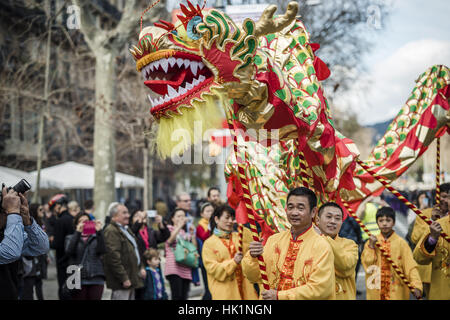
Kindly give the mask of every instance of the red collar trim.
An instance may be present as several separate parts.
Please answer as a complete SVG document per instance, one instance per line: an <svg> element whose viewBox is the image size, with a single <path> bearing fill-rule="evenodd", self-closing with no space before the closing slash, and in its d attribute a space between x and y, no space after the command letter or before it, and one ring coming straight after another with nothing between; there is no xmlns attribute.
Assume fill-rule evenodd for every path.
<svg viewBox="0 0 450 320"><path fill-rule="evenodd" d="M313 226L311 222L311 226L303 232L300 234L295 238L294 238L292 230L291 231L291 236L292 240L297 241L299 240L296 240L312 228L312 227Z"/></svg>

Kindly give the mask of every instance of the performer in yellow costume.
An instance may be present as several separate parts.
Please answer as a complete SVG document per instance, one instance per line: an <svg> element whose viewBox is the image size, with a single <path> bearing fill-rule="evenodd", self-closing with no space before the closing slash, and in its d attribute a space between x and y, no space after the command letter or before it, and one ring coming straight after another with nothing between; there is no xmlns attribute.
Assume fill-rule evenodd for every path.
<svg viewBox="0 0 450 320"><path fill-rule="evenodd" d="M422 213L428 218L435 221L443 217L448 214L448 201L450 197L450 183L445 183L440 185L440 198L441 200L439 205L435 205L433 208L429 208L422 210ZM419 241L424 235L429 233L429 227L427 223L422 219L420 217L416 217L413 229L411 236L411 240L416 246ZM418 264L418 270L422 280L425 292L427 297L429 296L429 289L431 281L431 263L424 265Z"/></svg>
<svg viewBox="0 0 450 320"><path fill-rule="evenodd" d="M292 229L272 235L268 239L264 247L261 242L251 242L248 251L244 257L242 264L244 275L252 282L261 282L260 272L258 266L257 255L263 255L267 270L270 290L262 290L261 298L265 300L323 300L336 298L335 289L334 255L329 243L314 230L312 223L314 217L317 212L317 199L314 193L307 188L302 187L291 190L287 197L286 211L288 220Z"/></svg>
<svg viewBox="0 0 450 320"><path fill-rule="evenodd" d="M421 237L429 231L428 224L424 220L419 217L416 217L414 224L413 230L411 234L411 241L416 245L417 245ZM418 264L418 271L421 278L423 284L423 288L427 297L429 294L429 288L431 280L431 263L424 265ZM433 208L428 208L421 211L426 217L431 219L432 213Z"/></svg>
<svg viewBox="0 0 450 320"><path fill-rule="evenodd" d="M358 246L353 240L342 238L338 236L340 230L343 222L343 212L341 207L337 204L333 202L329 202L322 205L318 212L317 224L321 233L331 246L334 256L334 261L336 284L336 300L356 300L356 292L355 271L358 260Z"/></svg>
<svg viewBox="0 0 450 320"><path fill-rule="evenodd" d="M213 300L256 300L258 297L254 287L242 274L241 263L243 254L237 250L238 246L238 234L232 231L234 222L235 214L234 210L228 206L221 206L216 209L210 221L212 235L203 243L202 255L203 263L206 269L209 288Z"/></svg>
<svg viewBox="0 0 450 320"><path fill-rule="evenodd" d="M427 233L420 239L414 251L414 259L420 264L427 264L431 263L431 279L429 295L429 300L450 300L450 253L450 243L438 235L443 231L449 235L450 229L450 216L448 215L443 218L432 222Z"/></svg>
<svg viewBox="0 0 450 320"><path fill-rule="evenodd" d="M376 216L378 226L381 232L378 236L372 235L366 243L361 258L362 263L366 273L366 300L409 300L410 294L410 290L404 283L381 253L375 246L375 242L379 241L383 247L390 255L392 259L399 267L415 289L414 294L416 298L422 297L422 283L417 268L417 264L414 260L411 250L406 241L400 237L394 232L393 227L395 224L395 211L389 207L384 207L379 209Z"/></svg>

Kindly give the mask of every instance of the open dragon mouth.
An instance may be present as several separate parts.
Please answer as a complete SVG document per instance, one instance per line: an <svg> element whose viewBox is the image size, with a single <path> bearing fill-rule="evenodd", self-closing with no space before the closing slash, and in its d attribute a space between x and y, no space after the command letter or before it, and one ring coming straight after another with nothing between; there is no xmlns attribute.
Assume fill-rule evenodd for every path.
<svg viewBox="0 0 450 320"><path fill-rule="evenodd" d="M148 96L151 106L151 113L156 114L160 113L167 109L180 104L184 100L193 96L198 92L204 91L208 85L213 81L213 73L204 65L199 56L182 52L176 52L172 57L159 59L148 64L141 69L144 80L144 84L152 90Z"/></svg>

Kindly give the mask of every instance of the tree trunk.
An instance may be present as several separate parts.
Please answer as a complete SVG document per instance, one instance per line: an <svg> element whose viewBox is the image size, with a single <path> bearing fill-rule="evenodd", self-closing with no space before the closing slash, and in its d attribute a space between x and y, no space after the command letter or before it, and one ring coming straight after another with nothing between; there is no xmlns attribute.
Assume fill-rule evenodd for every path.
<svg viewBox="0 0 450 320"><path fill-rule="evenodd" d="M103 221L107 214L107 209L110 203L115 201L115 160L114 129L112 125L112 118L114 111L114 105L116 97L116 86L115 82L117 78L116 71L116 63L115 59L118 54L113 50L103 50L99 49L96 53L96 74L95 78L96 98L95 117L94 140L94 158L95 180L94 193L95 215L97 219Z"/></svg>
<svg viewBox="0 0 450 320"><path fill-rule="evenodd" d="M145 148L143 149L144 167L144 195L143 204L144 210L148 210L152 209L153 205L153 160L152 156L150 152L151 148L148 147L148 143L146 139L145 144Z"/></svg>
<svg viewBox="0 0 450 320"><path fill-rule="evenodd" d="M47 15L48 23L48 32L46 52L45 80L44 87L44 95L46 103L45 107L43 106L40 111L39 125L38 138L38 143L37 150L38 148L37 161L37 171L36 186L35 191L32 198L32 202L37 203L41 201L39 201L40 189L40 179L44 146L44 136L45 114L49 109L49 101L48 97L49 91L49 77L50 67L51 45L51 36L50 1L48 0L46 2Z"/></svg>

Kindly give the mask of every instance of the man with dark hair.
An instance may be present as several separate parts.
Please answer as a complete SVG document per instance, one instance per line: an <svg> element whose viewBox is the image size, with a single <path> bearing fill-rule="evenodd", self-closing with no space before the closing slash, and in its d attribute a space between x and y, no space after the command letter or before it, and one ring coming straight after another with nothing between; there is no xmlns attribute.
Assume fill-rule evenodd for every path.
<svg viewBox="0 0 450 320"><path fill-rule="evenodd" d="M286 207L287 217L291 226L290 230L284 231L270 236L264 246L259 242L251 242L247 253L242 261L243 272L252 283L261 283L261 279L257 257L262 254L266 265L269 284L272 289L262 291L261 295L264 300L312 300L335 299L335 276L333 252L328 242L314 231L312 222L317 212L317 199L314 192L304 187L293 189L288 195Z"/></svg>
<svg viewBox="0 0 450 320"><path fill-rule="evenodd" d="M217 187L210 187L207 193L207 201L213 204L214 207L216 208L221 205L223 205L223 204L220 197L220 189Z"/></svg>
<svg viewBox="0 0 450 320"><path fill-rule="evenodd" d="M318 212L318 226L321 233L328 242L333 250L336 281L336 300L356 300L356 293L355 270L358 259L358 246L353 240L342 238L338 236L340 230L343 222L343 210L337 203L331 202L327 202L321 206Z"/></svg>
<svg viewBox="0 0 450 320"><path fill-rule="evenodd" d="M30 217L28 203L24 195L18 194L12 189L8 193L6 188L2 188L2 206L0 209L0 300L18 300L19 274L19 260L22 255L27 256L37 256L48 253L49 248L49 243L47 235L45 233L32 217Z"/></svg>
<svg viewBox="0 0 450 320"><path fill-rule="evenodd" d="M93 200L89 199L85 201L83 207L84 205L84 212L89 215L90 220L95 220L95 218L93 214L94 210L94 204Z"/></svg>
<svg viewBox="0 0 450 320"><path fill-rule="evenodd" d="M449 210L450 196L450 183L445 183L440 185L440 203L433 206L433 207L421 210L422 214L433 221L435 221L448 215ZM424 235L429 233L429 227L427 223L421 218L416 216L416 217L411 235L411 240L413 244L417 245L419 241ZM431 276L431 263L423 265L419 263L418 270L420 275L423 283L424 293L427 298L429 293L430 288Z"/></svg>
<svg viewBox="0 0 450 320"><path fill-rule="evenodd" d="M376 214L377 223L381 233L377 236L371 235L366 243L360 259L366 272L366 300L409 300L410 294L410 290L394 270L391 265L387 260L375 246L377 242L390 254L391 258L402 271L405 276L414 288L414 295L418 300L422 295L422 283L417 268L417 264L414 260L411 249L405 240L397 235L393 229L395 222L395 211L389 207L381 207Z"/></svg>
<svg viewBox="0 0 450 320"><path fill-rule="evenodd" d="M68 198L63 194L56 194L49 202L49 208L57 213L57 219L55 223L54 238L52 245L56 252L57 280L58 278L58 295L60 300L65 300L69 298L64 296L62 288L68 276L66 270L68 266L68 257L65 253L65 240L66 236L74 233L73 219L74 218L68 210Z"/></svg>

